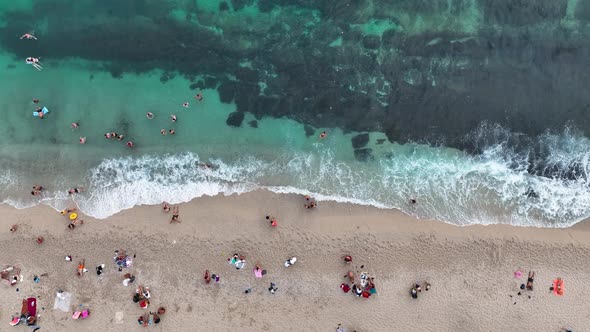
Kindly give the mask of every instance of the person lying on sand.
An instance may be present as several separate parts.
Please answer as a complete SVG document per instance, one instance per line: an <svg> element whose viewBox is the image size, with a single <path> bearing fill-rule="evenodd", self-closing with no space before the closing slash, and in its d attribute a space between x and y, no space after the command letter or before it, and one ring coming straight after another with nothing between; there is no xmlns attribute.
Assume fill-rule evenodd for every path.
<svg viewBox="0 0 590 332"><path fill-rule="evenodd" d="M209 271L210 270L206 270L204 274L204 277L205 283L208 283L206 284L210 283L211 279L211 277Z"/></svg>
<svg viewBox="0 0 590 332"><path fill-rule="evenodd" d="M153 320L154 324L158 324L161 320L158 314L154 312L152 312L151 315L153 316Z"/></svg>
<svg viewBox="0 0 590 332"><path fill-rule="evenodd" d="M535 273L534 271L529 271L526 287L526 289L532 291L533 289L533 285Z"/></svg>
<svg viewBox="0 0 590 332"><path fill-rule="evenodd" d="M18 227L16 224L14 226L13 224L10 230L10 232L15 233Z"/></svg>
<svg viewBox="0 0 590 332"><path fill-rule="evenodd" d="M355 279L354 272L350 271L345 275L344 274L344 278L347 278L348 277L350 283L353 284L354 284Z"/></svg>
<svg viewBox="0 0 590 332"><path fill-rule="evenodd" d="M84 259L80 261L77 270L77 274L80 278L82 276L85 271L85 261Z"/></svg>
<svg viewBox="0 0 590 332"><path fill-rule="evenodd" d="M267 215L266 218L266 220L270 222L270 224L272 227L276 227L278 224L278 222L276 218L272 216Z"/></svg>
<svg viewBox="0 0 590 332"><path fill-rule="evenodd" d="M68 214L69 214L69 213L77 211L77 208L68 208L66 209L65 209L59 212L63 215Z"/></svg>
<svg viewBox="0 0 590 332"><path fill-rule="evenodd" d="M77 219L73 219L75 220L72 220L68 226L69 229L73 229L75 228L77 224L83 224L84 222L84 220Z"/></svg>

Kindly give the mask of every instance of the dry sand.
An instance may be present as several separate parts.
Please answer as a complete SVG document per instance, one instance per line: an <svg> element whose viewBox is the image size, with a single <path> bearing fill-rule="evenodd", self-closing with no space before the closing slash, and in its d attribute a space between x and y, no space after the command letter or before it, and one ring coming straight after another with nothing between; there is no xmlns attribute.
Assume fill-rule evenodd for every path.
<svg viewBox="0 0 590 332"><path fill-rule="evenodd" d="M20 299L37 295L42 331L334 331L339 322L350 331L557 331L563 326L578 331L590 331L590 249L590 229L585 222L569 229L539 229L492 226L457 227L434 221L416 220L397 211L324 202L315 210L304 210L301 196L278 195L263 191L236 196L200 198L180 206L181 224L168 224L170 215L162 212L160 206L141 206L118 214L106 220L85 219L85 224L73 230L66 229L67 219L46 206L19 210L0 205L0 264L13 264L22 268L23 282L14 287L0 284L0 331L31 330L22 326L10 327L8 323L12 314L20 310ZM151 287L153 309L161 305L168 309L159 325L146 328L139 327L137 319L143 311L131 300L135 287L123 287L122 282L124 272L135 273L138 283ZM368 299L358 298L339 289L345 273L364 264L366 271L375 276L378 294ZM74 294L72 309L79 304L90 306L92 314L88 320L73 321L70 314L52 309L56 291L60 289ZM513 273L516 269L536 271L535 290L518 296L519 286L527 278L515 279ZM118 272L112 260L117 248L137 255L132 268ZM433 288L414 301L409 294L411 284L428 280ZM248 265L238 272L225 261L235 252L245 254ZM552 280L560 275L565 281L565 295L559 298L548 291ZM204 284L202 276L205 268L221 275L221 283ZM254 279L251 268L256 261L269 271L261 280ZM90 272L80 278L76 276L76 262L83 257ZM270 213L279 219L279 226L272 229L263 217ZM283 262L292 255L299 257L296 265L285 269ZM101 263L106 264L106 272L100 280L93 269ZM347 267L341 259L345 253L354 256L353 266ZM266 290L272 280L280 289L273 295ZM43 273L50 274L34 284L32 277ZM20 227L14 235L8 231L15 222ZM41 234L46 241L39 246L34 239ZM74 262L65 262L65 255L73 255ZM244 294L245 288L252 288L254 293Z"/></svg>

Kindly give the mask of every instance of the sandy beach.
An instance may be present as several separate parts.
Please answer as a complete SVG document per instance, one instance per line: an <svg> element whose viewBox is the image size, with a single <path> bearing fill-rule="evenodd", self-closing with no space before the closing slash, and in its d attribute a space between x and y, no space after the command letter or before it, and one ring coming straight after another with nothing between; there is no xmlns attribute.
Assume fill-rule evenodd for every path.
<svg viewBox="0 0 590 332"><path fill-rule="evenodd" d="M479 226L457 227L435 221L417 220L397 211L321 201L315 210L304 209L302 196L272 194L264 190L246 194L199 198L179 206L181 223L169 224L170 215L162 212L161 206L139 206L103 220L82 217L86 222L73 230L67 229L68 219L45 205L23 210L1 205L0 238L0 264L20 267L23 280L15 286L0 284L0 331L32 330L24 326L10 327L9 321L20 309L22 298L37 297L40 331L334 331L339 323L348 331L556 331L565 326L577 331L588 331L589 314L587 278L590 274L590 226L585 222L568 229L519 228L510 226ZM348 270L365 271L375 278L377 293L368 299L343 293L339 286ZM131 300L137 284L151 288L151 311L163 305L167 310L160 323L146 328L139 326L137 319L144 311ZM72 321L71 314L52 309L57 290L72 293L72 312L80 305L91 310L90 318ZM136 256L132 266L119 272L113 260L117 248ZM246 256L247 266L238 272L226 260L235 252ZM433 288L419 293L418 299L412 299L409 292L415 282L430 282ZM518 291L529 270L535 271L534 291ZM564 279L565 296L557 296L548 290L557 276ZM206 269L221 276L219 283L205 284L202 276ZM255 279L251 269L257 262L269 272L261 279ZM77 262L85 258L88 271L81 278L76 275ZM126 288L122 283L123 275L129 272L136 276L135 283ZM267 213L278 218L278 227L272 228L264 218ZM285 269L283 262L293 255L298 259L294 266ZM105 263L105 273L98 278L94 267ZM353 264L346 266L341 257L347 254L353 255ZM274 295L267 290L271 281L279 288ZM518 269L524 273L520 280L513 275ZM8 231L14 223L19 225L15 233ZM41 245L34 241L39 235L45 238ZM45 274L36 284L32 276ZM63 259L71 254L73 263Z"/></svg>

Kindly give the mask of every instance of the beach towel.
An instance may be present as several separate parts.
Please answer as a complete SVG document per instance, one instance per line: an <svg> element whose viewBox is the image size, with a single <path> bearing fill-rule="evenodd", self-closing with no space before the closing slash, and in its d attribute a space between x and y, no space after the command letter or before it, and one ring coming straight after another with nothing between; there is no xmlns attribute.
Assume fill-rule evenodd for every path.
<svg viewBox="0 0 590 332"><path fill-rule="evenodd" d="M63 312L69 312L70 310L71 298L72 297L71 293L63 292L57 292L55 299L53 310L59 310Z"/></svg>
<svg viewBox="0 0 590 332"><path fill-rule="evenodd" d="M256 268L252 271L254 271L255 278L261 278L263 277L262 270L263 269L256 269Z"/></svg>
<svg viewBox="0 0 590 332"><path fill-rule="evenodd" d="M553 293L558 296L563 296L564 294L564 284L562 279L558 278L553 281Z"/></svg>
<svg viewBox="0 0 590 332"><path fill-rule="evenodd" d="M348 293L350 290L350 286L346 284L342 283L340 286L340 287L343 291L344 293Z"/></svg>
<svg viewBox="0 0 590 332"><path fill-rule="evenodd" d="M81 313L80 311L77 311L73 313L72 318L72 319L76 320L80 317Z"/></svg>
<svg viewBox="0 0 590 332"><path fill-rule="evenodd" d="M368 283L368 276L367 272L362 272L360 276L360 282L362 287L366 287Z"/></svg>
<svg viewBox="0 0 590 332"><path fill-rule="evenodd" d="M89 310L87 309L83 311L82 310L81 318L84 319L88 317L89 315Z"/></svg>
<svg viewBox="0 0 590 332"><path fill-rule="evenodd" d="M28 312L30 316L36 316L36 298L35 298L32 297L27 299L27 306Z"/></svg>
<svg viewBox="0 0 590 332"><path fill-rule="evenodd" d="M235 264L236 269L240 269L244 268L246 264L245 260L238 260Z"/></svg>

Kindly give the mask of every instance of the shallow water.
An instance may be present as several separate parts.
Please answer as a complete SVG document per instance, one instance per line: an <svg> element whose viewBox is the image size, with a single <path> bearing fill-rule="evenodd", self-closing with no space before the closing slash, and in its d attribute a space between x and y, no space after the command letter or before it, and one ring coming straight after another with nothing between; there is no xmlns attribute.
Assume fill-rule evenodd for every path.
<svg viewBox="0 0 590 332"><path fill-rule="evenodd" d="M400 209L414 215L462 225L501 223L540 227L566 227L589 216L590 206L587 178L590 143L584 135L584 121L574 122L578 111L548 110L531 110L513 114L498 103L492 111L471 106L474 117L448 113L458 95L447 93L438 113L447 113L444 118L428 113L429 106L438 101L430 91L461 90L474 94L478 81L464 81L454 74L435 71L435 66L473 66L472 55L436 60L426 74L415 56L415 64L396 73L400 81L393 83L384 71L363 67L364 56L371 54L386 63L385 38L390 32L429 41L414 53L445 43L465 45L472 37L483 38L482 4L473 2L460 8L467 16L451 20L452 7L442 13L427 8L407 9L402 2L379 14L365 5L361 11L322 2L321 8L299 0L300 6L283 8L271 1L232 1L227 11L220 11L220 1L200 1L195 8L170 1L131 1L123 5L113 2L78 1L75 7L44 0L0 5L2 16L0 34L0 140L0 199L19 208L41 203L60 209L69 204L68 188L83 186L87 191L72 198L86 214L101 218L140 204L179 203L204 195L239 193L264 188L277 192L311 194L317 198ZM156 26L174 28L181 23L193 40L192 45L180 35L169 53L138 54L117 46L123 27L128 39L124 45L142 45L152 37L142 34ZM296 59L280 59L268 52L294 42L295 28L303 35L326 40L325 49L302 46ZM271 40L263 32L265 24L278 24L291 32L283 38ZM304 64L323 56L335 71L310 72ZM32 118L34 97L51 111L44 119ZM23 55L40 56L44 70L39 72L24 63ZM47 188L41 198L30 196L30 186L40 183ZM351 31L361 32L358 55L350 45ZM122 141L104 139L104 133L113 131L126 136ZM34 30L39 41L19 40L20 34ZM317 33L330 30L331 23L344 33L320 37ZM390 118L403 105L423 105ZM558 116L565 126L542 123ZM169 40L162 39L153 49L170 47ZM69 42L58 41L55 35L68 32ZM114 33L108 42L97 26ZM160 129L174 129L177 134L161 136ZM349 27L344 29L340 21L351 14ZM316 86L313 94L299 95L300 91ZM244 118L230 127L230 115ZM352 72L343 58L357 64ZM328 137L322 141L317 136L326 129ZM391 40L401 49L407 41ZM534 128L515 130L529 122ZM199 91L204 97L201 102L193 98ZM573 91L570 100L583 102ZM146 119L146 112L154 112L155 119ZM137 145L131 149L124 145L129 140ZM417 198L418 204L408 205L409 198ZM263 13L260 6L271 6L272 10ZM503 113L507 122L495 124ZM173 124L169 115L176 114L179 120ZM81 127L72 130L70 124L77 121ZM405 7L403 16L392 9ZM79 137L86 137L87 144L78 144ZM402 135L392 135L392 124ZM33 14L37 15L34 22L25 21ZM522 74L534 82L531 72ZM371 52L376 37L378 50ZM309 78L300 82L297 73ZM417 95L415 88L428 89Z"/></svg>

